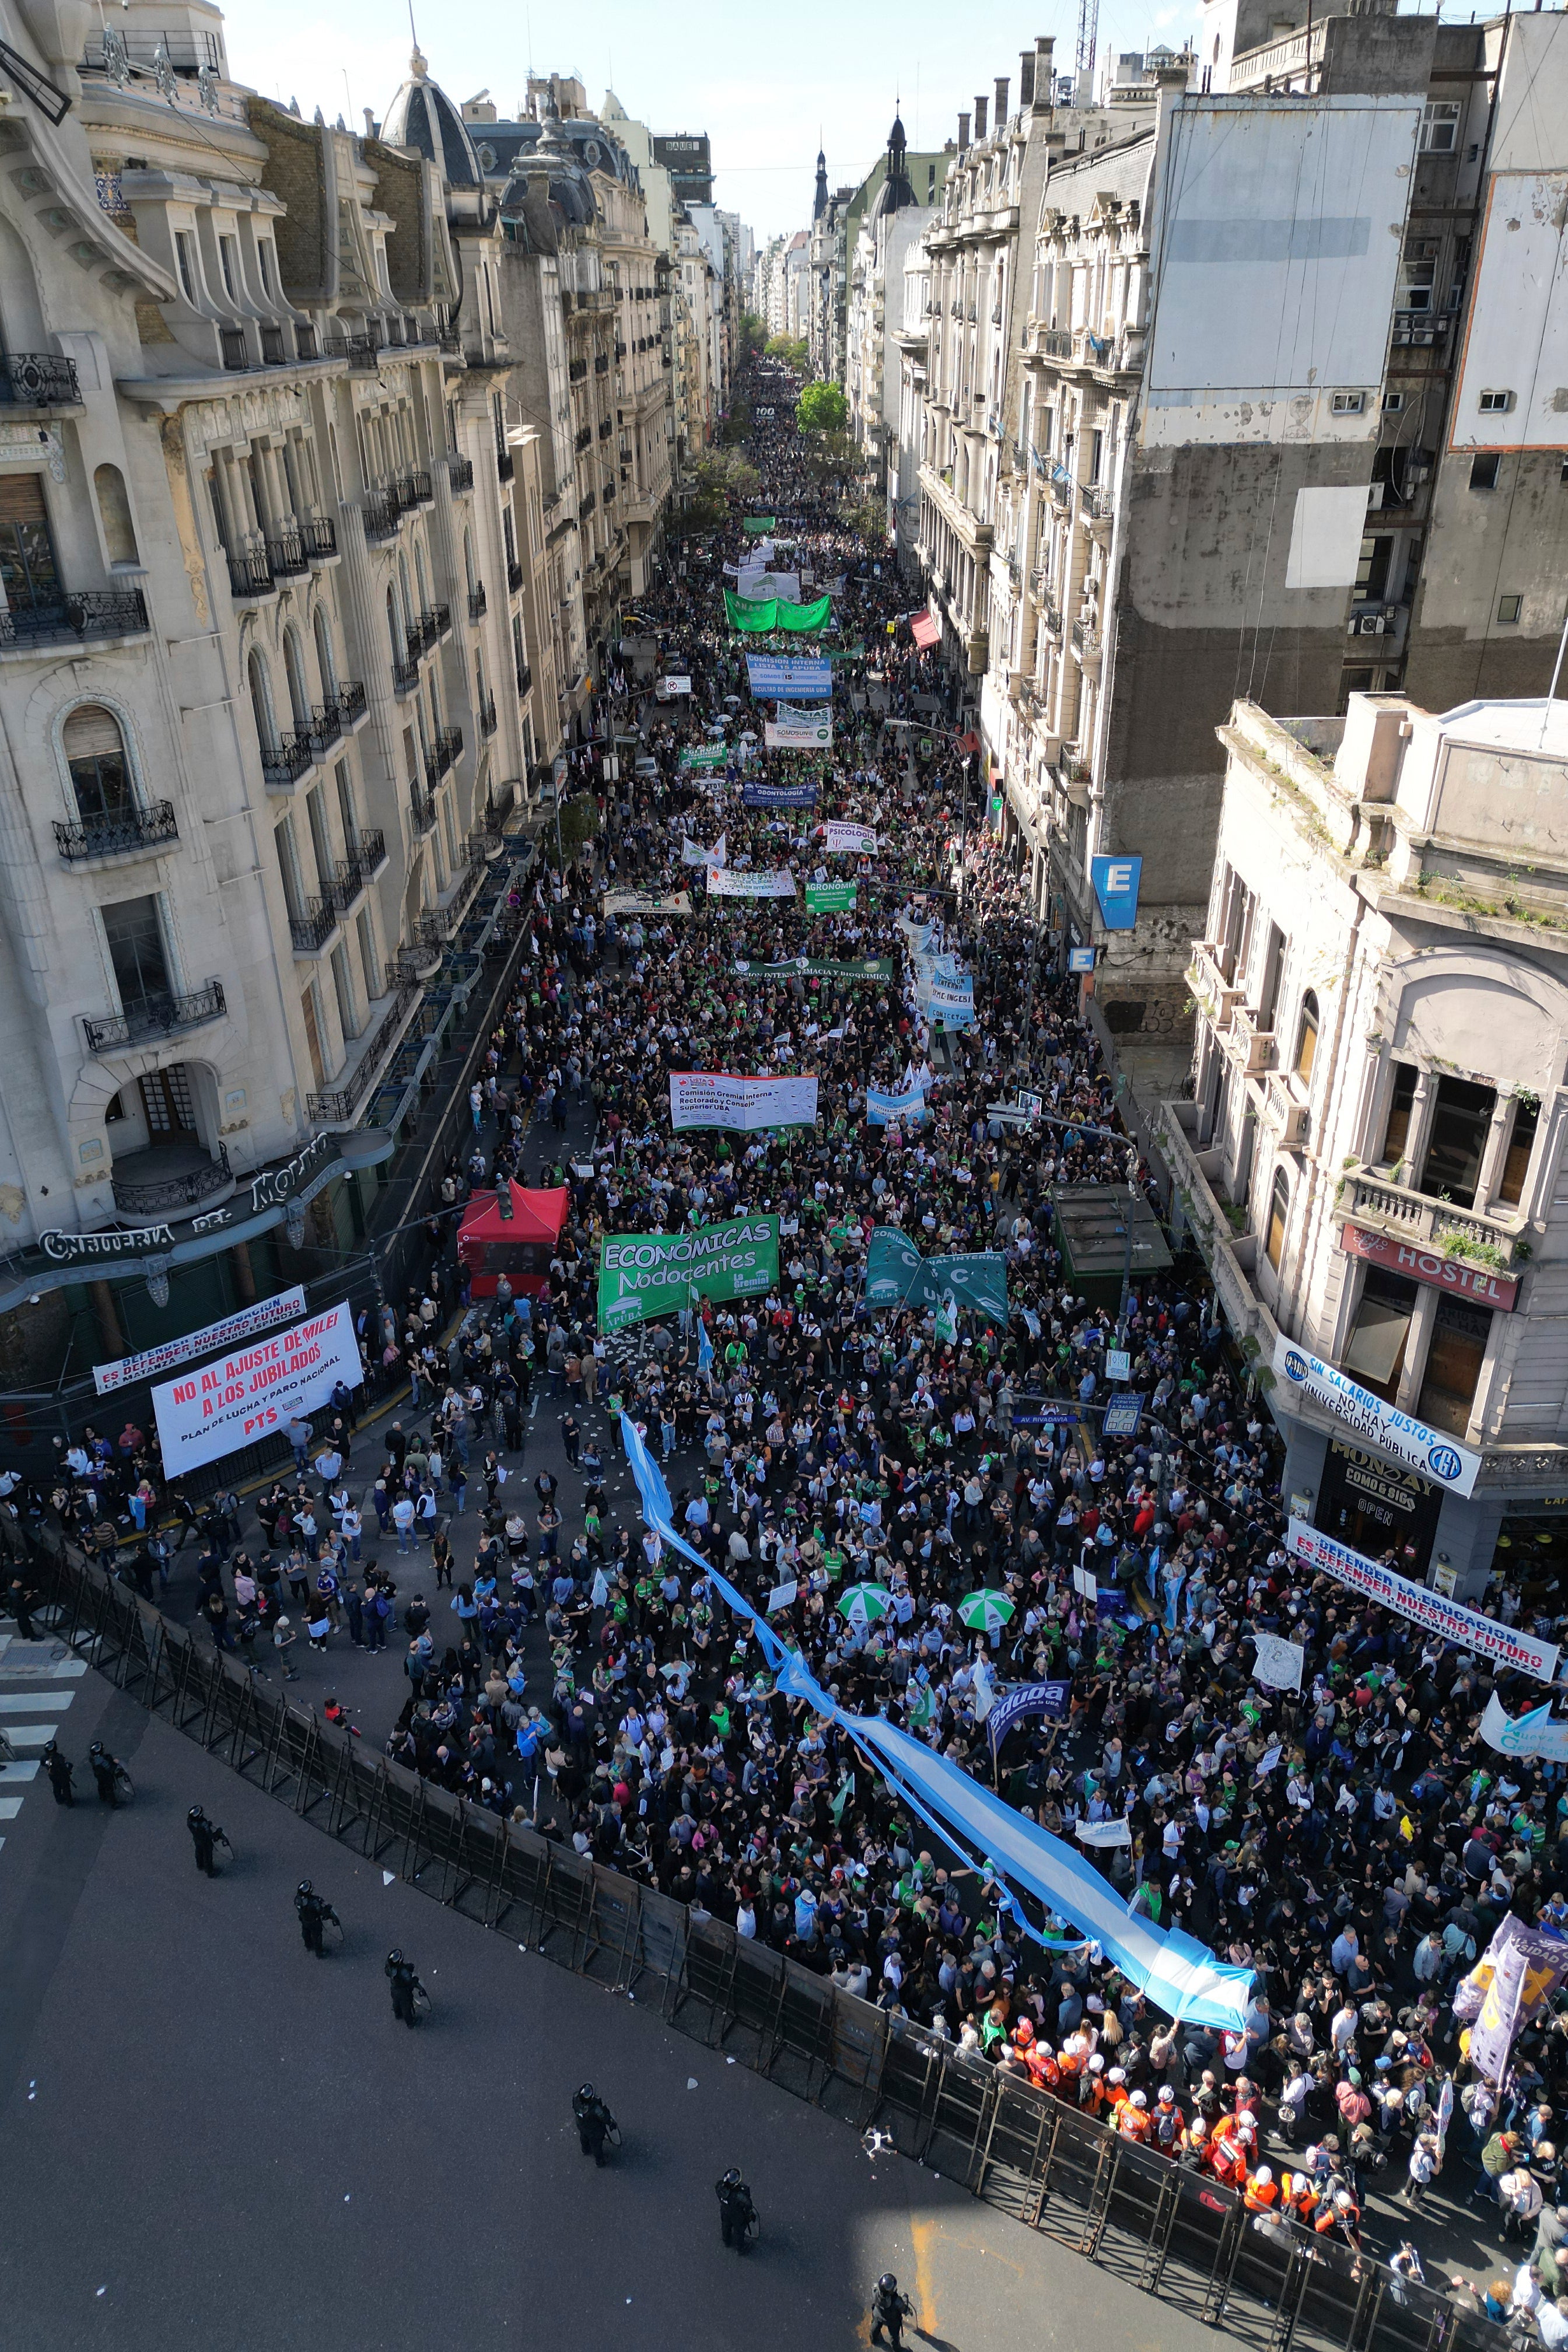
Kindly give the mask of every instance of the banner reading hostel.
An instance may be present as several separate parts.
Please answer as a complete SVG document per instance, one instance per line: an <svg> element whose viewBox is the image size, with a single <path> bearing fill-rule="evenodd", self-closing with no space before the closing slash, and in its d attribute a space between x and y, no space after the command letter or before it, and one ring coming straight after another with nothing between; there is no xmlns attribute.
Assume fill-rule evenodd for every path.
<svg viewBox="0 0 1568 2352"><path fill-rule="evenodd" d="M817 1118L817 1078L754 1076L725 1073L673 1072L668 1082L672 1129L710 1129L746 1131L789 1126L814 1126Z"/></svg>
<svg viewBox="0 0 1568 2352"><path fill-rule="evenodd" d="M778 1217L757 1216L670 1235L635 1234L606 1236L601 1249L598 1282L598 1328L603 1333L677 1313L689 1305L693 1291L710 1299L724 1300L770 1291L778 1280Z"/></svg>
<svg viewBox="0 0 1568 2352"><path fill-rule="evenodd" d="M152 1392L165 1474L174 1477L275 1433L296 1414L304 1414L329 1401L339 1380L356 1388L363 1378L351 1307L345 1303L250 1346L219 1358L193 1373L154 1388Z"/></svg>

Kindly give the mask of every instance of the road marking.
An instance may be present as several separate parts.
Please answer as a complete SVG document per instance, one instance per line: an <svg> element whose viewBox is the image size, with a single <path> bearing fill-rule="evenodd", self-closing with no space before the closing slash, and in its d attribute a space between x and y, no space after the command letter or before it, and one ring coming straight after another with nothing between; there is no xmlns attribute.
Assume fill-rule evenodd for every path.
<svg viewBox="0 0 1568 2352"><path fill-rule="evenodd" d="M23 1801L19 1798L0 1798L0 1820L12 1820L17 1817L21 1811Z"/></svg>
<svg viewBox="0 0 1568 2352"><path fill-rule="evenodd" d="M75 1693L41 1692L35 1694L0 1694L0 1715L6 1716L34 1713L47 1709L62 1709L73 1703Z"/></svg>
<svg viewBox="0 0 1568 2352"><path fill-rule="evenodd" d="M37 1777L41 1768L39 1762L34 1761L0 1762L0 1789L30 1781Z"/></svg>
<svg viewBox="0 0 1568 2352"><path fill-rule="evenodd" d="M60 1727L57 1722L33 1726L16 1726L6 1734L13 1747L42 1748L55 1737Z"/></svg>
<svg viewBox="0 0 1568 2352"><path fill-rule="evenodd" d="M921 2334L934 2334L937 2326L936 2307L931 2273L931 2256L936 2228L935 2222L911 2221L910 2227L915 2263L915 2298L918 2312L917 2326Z"/></svg>

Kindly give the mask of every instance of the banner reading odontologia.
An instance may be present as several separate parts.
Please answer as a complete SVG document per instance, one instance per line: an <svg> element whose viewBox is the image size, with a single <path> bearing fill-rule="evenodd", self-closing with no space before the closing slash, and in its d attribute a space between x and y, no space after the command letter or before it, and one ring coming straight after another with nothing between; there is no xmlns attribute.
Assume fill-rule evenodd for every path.
<svg viewBox="0 0 1568 2352"><path fill-rule="evenodd" d="M352 1311L346 1303L220 1358L195 1371L152 1390L164 1469L173 1477L271 1434L296 1414L306 1413L329 1401L339 1380L356 1388L363 1378Z"/></svg>
<svg viewBox="0 0 1568 2352"><path fill-rule="evenodd" d="M710 1129L750 1131L777 1127L815 1125L817 1114L817 1078L796 1076L751 1076L726 1073L673 1072L669 1079L670 1114L672 1129Z"/></svg>
<svg viewBox="0 0 1568 2352"><path fill-rule="evenodd" d="M769 1291L778 1277L778 1217L758 1215L668 1235L633 1234L606 1236L601 1249L598 1282L598 1326L601 1332L676 1313L689 1305L692 1292L719 1300Z"/></svg>

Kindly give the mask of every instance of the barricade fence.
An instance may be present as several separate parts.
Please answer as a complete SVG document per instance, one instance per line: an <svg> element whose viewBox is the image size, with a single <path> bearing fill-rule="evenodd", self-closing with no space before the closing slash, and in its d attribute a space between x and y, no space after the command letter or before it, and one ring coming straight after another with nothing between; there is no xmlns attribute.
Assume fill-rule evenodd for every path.
<svg viewBox="0 0 1568 2352"><path fill-rule="evenodd" d="M888 2014L734 1931L543 1836L467 1803L323 1725L313 1712L260 1687L240 1660L213 1651L53 1536L28 1541L39 1618L119 1688L300 1817L420 1891L604 1987L631 1994L688 2036L728 2054L862 2132L877 2126L900 2152L1132 2284L1273 2352L1495 2352L1497 2330L1482 2315L1396 2275L1377 2260L1290 2225L1260 2223L1234 2191L1171 2162L922 2027Z"/></svg>

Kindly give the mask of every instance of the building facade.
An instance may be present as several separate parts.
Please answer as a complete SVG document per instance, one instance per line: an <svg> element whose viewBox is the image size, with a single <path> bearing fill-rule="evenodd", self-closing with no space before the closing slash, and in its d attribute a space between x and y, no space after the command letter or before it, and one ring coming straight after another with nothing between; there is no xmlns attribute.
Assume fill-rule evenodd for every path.
<svg viewBox="0 0 1568 2352"><path fill-rule="evenodd" d="M1192 943L1188 979L1197 1014L1194 1098L1164 1105L1161 1142L1233 1328L1255 1367L1288 1445L1285 1488L1293 1515L1358 1550L1467 1599L1482 1593L1494 1563L1523 1545L1554 1573L1568 1549L1568 899L1555 847L1568 820L1568 705L1476 701L1436 717L1397 695L1352 695L1347 719L1279 720L1242 701L1221 733L1227 764L1205 938Z"/></svg>

